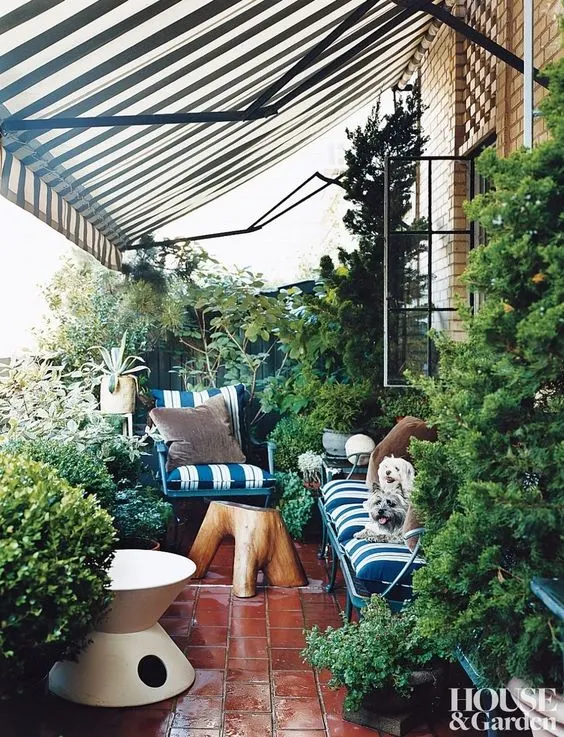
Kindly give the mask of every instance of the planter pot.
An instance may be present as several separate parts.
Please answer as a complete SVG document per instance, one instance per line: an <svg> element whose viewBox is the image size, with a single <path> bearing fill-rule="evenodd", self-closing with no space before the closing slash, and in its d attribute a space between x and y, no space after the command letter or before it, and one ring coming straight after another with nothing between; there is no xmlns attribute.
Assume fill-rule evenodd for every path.
<svg viewBox="0 0 564 737"><path fill-rule="evenodd" d="M360 708L355 712L344 710L344 718L348 721L401 737L426 719L427 715L438 707L444 695L445 687L444 668L439 667L431 669L413 672L411 680L413 689L410 695L406 697L399 694L391 687L376 689L365 697Z"/></svg>
<svg viewBox="0 0 564 737"><path fill-rule="evenodd" d="M116 548L121 550L126 549L149 550L160 550L160 543L155 540L133 537L127 537L129 538L124 538L118 541Z"/></svg>
<svg viewBox="0 0 564 737"><path fill-rule="evenodd" d="M342 459L346 459L346 451L345 446L346 442L351 435L351 433L346 433L325 428L322 437L322 443L326 454L332 457Z"/></svg>
<svg viewBox="0 0 564 737"><path fill-rule="evenodd" d="M137 382L134 376L119 376L115 391L111 393L108 388L109 380L109 376L103 376L101 381L100 398L100 402L101 412L107 414L132 414L135 409L135 405L137 389Z"/></svg>

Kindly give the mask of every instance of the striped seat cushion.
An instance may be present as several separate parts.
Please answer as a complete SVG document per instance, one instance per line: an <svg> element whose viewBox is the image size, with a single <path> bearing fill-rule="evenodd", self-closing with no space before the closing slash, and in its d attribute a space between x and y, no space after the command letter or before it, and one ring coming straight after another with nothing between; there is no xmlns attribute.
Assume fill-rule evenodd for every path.
<svg viewBox="0 0 564 737"><path fill-rule="evenodd" d="M328 514L336 508L345 504L361 504L370 496L371 492L367 487L364 481L345 480L341 479L328 482L322 487L321 492L324 502L324 506Z"/></svg>
<svg viewBox="0 0 564 737"><path fill-rule="evenodd" d="M411 552L404 544L376 543L352 538L343 545L355 576L362 581L370 593L380 593L395 579L411 556ZM408 599L412 597L411 572L404 577L394 593L397 598ZM425 564L424 558L416 557L413 567L414 571Z"/></svg>
<svg viewBox="0 0 564 737"><path fill-rule="evenodd" d="M245 387L242 383L225 387L217 388L195 392L152 389L151 393L155 400L156 407L171 407L175 408L186 407L197 407L206 402L211 397L222 393L228 410L232 432L241 448L245 437L245 417L244 413Z"/></svg>
<svg viewBox="0 0 564 737"><path fill-rule="evenodd" d="M364 529L369 517L368 513L363 509L362 505L356 504L344 504L335 508L328 514L334 524L337 536L340 543L344 543L352 539L355 533Z"/></svg>
<svg viewBox="0 0 564 737"><path fill-rule="evenodd" d="M194 465L182 466L171 471L167 478L167 486L174 491L224 490L237 489L258 489L275 487L275 477L267 471L251 464L213 464L205 465Z"/></svg>

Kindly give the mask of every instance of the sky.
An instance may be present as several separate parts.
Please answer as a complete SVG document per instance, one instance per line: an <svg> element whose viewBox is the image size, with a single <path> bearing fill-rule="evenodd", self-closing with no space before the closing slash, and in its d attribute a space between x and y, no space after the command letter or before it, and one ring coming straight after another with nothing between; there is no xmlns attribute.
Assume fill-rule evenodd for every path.
<svg viewBox="0 0 564 737"><path fill-rule="evenodd" d="M279 286L298 281L311 275L323 253L335 254L338 247L353 248L354 243L342 224L342 217L347 207L341 187L331 186L258 232L239 236L201 241L206 250L225 264L249 268L256 273L262 273L269 285ZM0 250L2 254L0 278L4 306L0 323L0 360L36 347L33 327L39 327L47 306L42 295L42 286L48 283L65 258L82 260L90 258L65 238L29 213L0 197ZM333 177L343 169L344 152L348 145L345 129L355 127L365 121L371 109L369 105L319 139L257 177L155 233L156 238L182 237L247 227L316 171Z"/></svg>

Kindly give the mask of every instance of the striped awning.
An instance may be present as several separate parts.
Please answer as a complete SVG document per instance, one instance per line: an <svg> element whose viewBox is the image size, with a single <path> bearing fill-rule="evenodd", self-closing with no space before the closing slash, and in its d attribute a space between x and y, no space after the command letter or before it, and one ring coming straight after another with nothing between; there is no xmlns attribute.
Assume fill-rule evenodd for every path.
<svg viewBox="0 0 564 737"><path fill-rule="evenodd" d="M0 7L0 50L1 194L31 212L111 268L121 267L120 249L219 196L282 160L378 96L382 90L406 81L437 29L429 14L408 12L390 0L147 0L2 0ZM43 121L33 130L23 120L63 119L55 129ZM116 120L118 116L154 116L141 125L122 125L137 119ZM76 127L66 119L97 118L90 127ZM185 115L201 115L202 120L173 122ZM270 94L261 103L260 95L270 88Z"/></svg>

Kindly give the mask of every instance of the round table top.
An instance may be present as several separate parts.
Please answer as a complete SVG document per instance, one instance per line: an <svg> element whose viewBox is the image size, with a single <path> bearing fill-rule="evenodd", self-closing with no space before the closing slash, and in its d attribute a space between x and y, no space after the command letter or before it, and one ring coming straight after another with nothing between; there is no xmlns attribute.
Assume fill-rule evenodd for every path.
<svg viewBox="0 0 564 737"><path fill-rule="evenodd" d="M196 569L195 563L184 556L166 552L158 551L131 549L116 550L109 572L111 579L110 590L117 591L157 588L187 580L192 576Z"/></svg>

